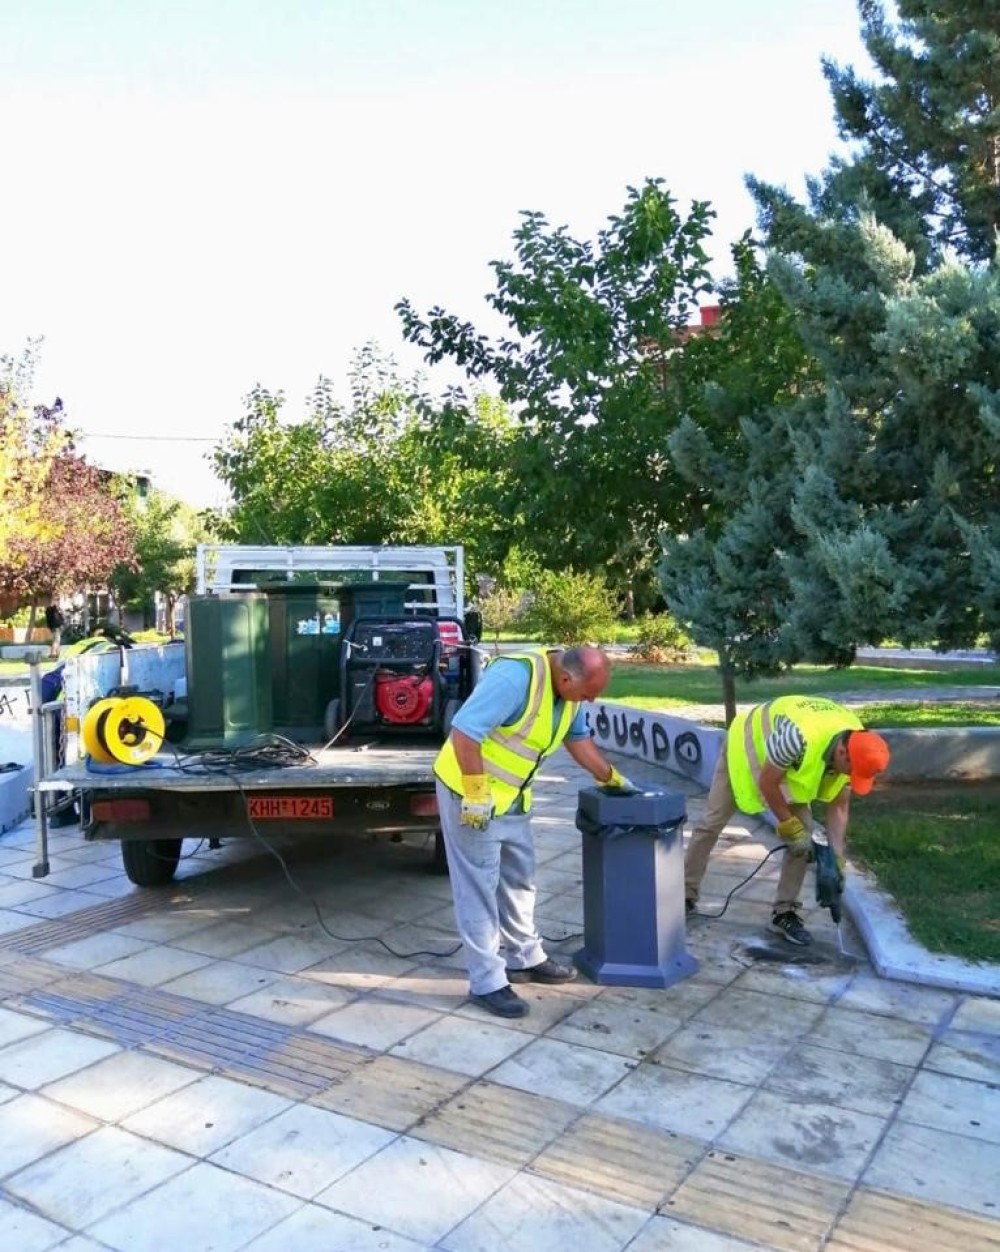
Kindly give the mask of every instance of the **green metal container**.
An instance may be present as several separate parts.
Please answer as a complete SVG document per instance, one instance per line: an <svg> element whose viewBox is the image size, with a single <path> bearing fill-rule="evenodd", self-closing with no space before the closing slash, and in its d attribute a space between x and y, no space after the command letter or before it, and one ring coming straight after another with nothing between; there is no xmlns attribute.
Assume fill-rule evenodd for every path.
<svg viewBox="0 0 1000 1252"><path fill-rule="evenodd" d="M401 617L405 615L409 584L401 582L373 581L361 583L344 584L339 589L340 610L342 629L346 631L352 621L358 616Z"/></svg>
<svg viewBox="0 0 1000 1252"><path fill-rule="evenodd" d="M273 717L275 731L297 739L322 737L327 703L337 695L340 640L340 605L335 588L321 585L286 583L266 585L263 589L268 597Z"/></svg>
<svg viewBox="0 0 1000 1252"><path fill-rule="evenodd" d="M269 649L268 597L255 592L231 596L192 596L189 601L185 630L188 718L184 746L198 748L222 745L241 745L257 735L273 731L271 664Z"/></svg>

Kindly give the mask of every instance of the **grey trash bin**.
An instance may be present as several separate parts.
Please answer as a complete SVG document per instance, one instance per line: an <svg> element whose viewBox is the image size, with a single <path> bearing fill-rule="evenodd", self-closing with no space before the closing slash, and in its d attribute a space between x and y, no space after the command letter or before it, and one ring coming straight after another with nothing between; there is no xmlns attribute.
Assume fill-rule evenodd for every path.
<svg viewBox="0 0 1000 1252"><path fill-rule="evenodd" d="M598 984L664 988L698 971L698 962L686 950L682 827L686 816L685 795L653 787L627 794L600 787L587 787L579 792L576 824L583 837L584 946L573 957L578 969Z"/></svg>

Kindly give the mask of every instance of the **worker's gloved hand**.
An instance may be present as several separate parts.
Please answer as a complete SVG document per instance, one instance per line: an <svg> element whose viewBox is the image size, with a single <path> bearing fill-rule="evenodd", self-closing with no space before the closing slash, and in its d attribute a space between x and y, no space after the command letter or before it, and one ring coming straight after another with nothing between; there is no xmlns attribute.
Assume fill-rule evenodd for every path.
<svg viewBox="0 0 1000 1252"><path fill-rule="evenodd" d="M819 905L829 909L834 922L838 924L841 919L841 899L844 887L844 860L837 857L827 842L824 834L821 839L812 838L812 858L815 862L816 870L816 900Z"/></svg>
<svg viewBox="0 0 1000 1252"><path fill-rule="evenodd" d="M789 851L800 853L808 851L809 847L809 835L804 824L798 817L794 815L776 824L776 831L779 837L787 844Z"/></svg>
<svg viewBox="0 0 1000 1252"><path fill-rule="evenodd" d="M623 775L613 766L611 766L611 772L608 778L603 781L602 786L624 792L635 793L640 789Z"/></svg>
<svg viewBox="0 0 1000 1252"><path fill-rule="evenodd" d="M460 814L460 824L484 832L488 827L493 811L493 803L487 774L478 775L463 775L462 780L463 793Z"/></svg>

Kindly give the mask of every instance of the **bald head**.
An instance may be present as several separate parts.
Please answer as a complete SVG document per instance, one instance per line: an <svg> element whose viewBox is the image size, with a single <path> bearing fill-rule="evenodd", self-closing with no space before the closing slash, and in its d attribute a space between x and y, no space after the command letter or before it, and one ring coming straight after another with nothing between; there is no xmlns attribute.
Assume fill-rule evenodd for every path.
<svg viewBox="0 0 1000 1252"><path fill-rule="evenodd" d="M597 699L607 687L611 674L611 664L607 654L599 648L589 645L568 648L552 657L552 670L557 694L566 700L578 703Z"/></svg>

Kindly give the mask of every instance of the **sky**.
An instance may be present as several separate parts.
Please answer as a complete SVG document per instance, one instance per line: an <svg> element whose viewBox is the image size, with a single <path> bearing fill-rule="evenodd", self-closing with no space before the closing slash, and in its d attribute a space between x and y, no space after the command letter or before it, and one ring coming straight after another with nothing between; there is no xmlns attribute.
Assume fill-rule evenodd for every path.
<svg viewBox="0 0 1000 1252"><path fill-rule="evenodd" d="M394 304L405 296L422 312L437 304L490 330L491 261L510 257L521 211L541 211L550 223L591 239L625 203L628 187L661 177L684 213L695 198L712 202L714 271L725 274L729 245L755 222L743 179L748 172L802 194L804 175L821 172L838 143L821 57L865 68L854 0L212 0L0 0L0 108L5 185L0 204L0 355L19 355L29 339L42 338L34 401L50 403L59 395L88 460L111 469L151 471L155 485L198 506L222 504L225 497L205 458L257 384L286 394L286 414L299 418L318 375L329 376L344 399L351 354L372 339L408 374L423 368L432 391L456 379L426 368L401 335Z"/></svg>

